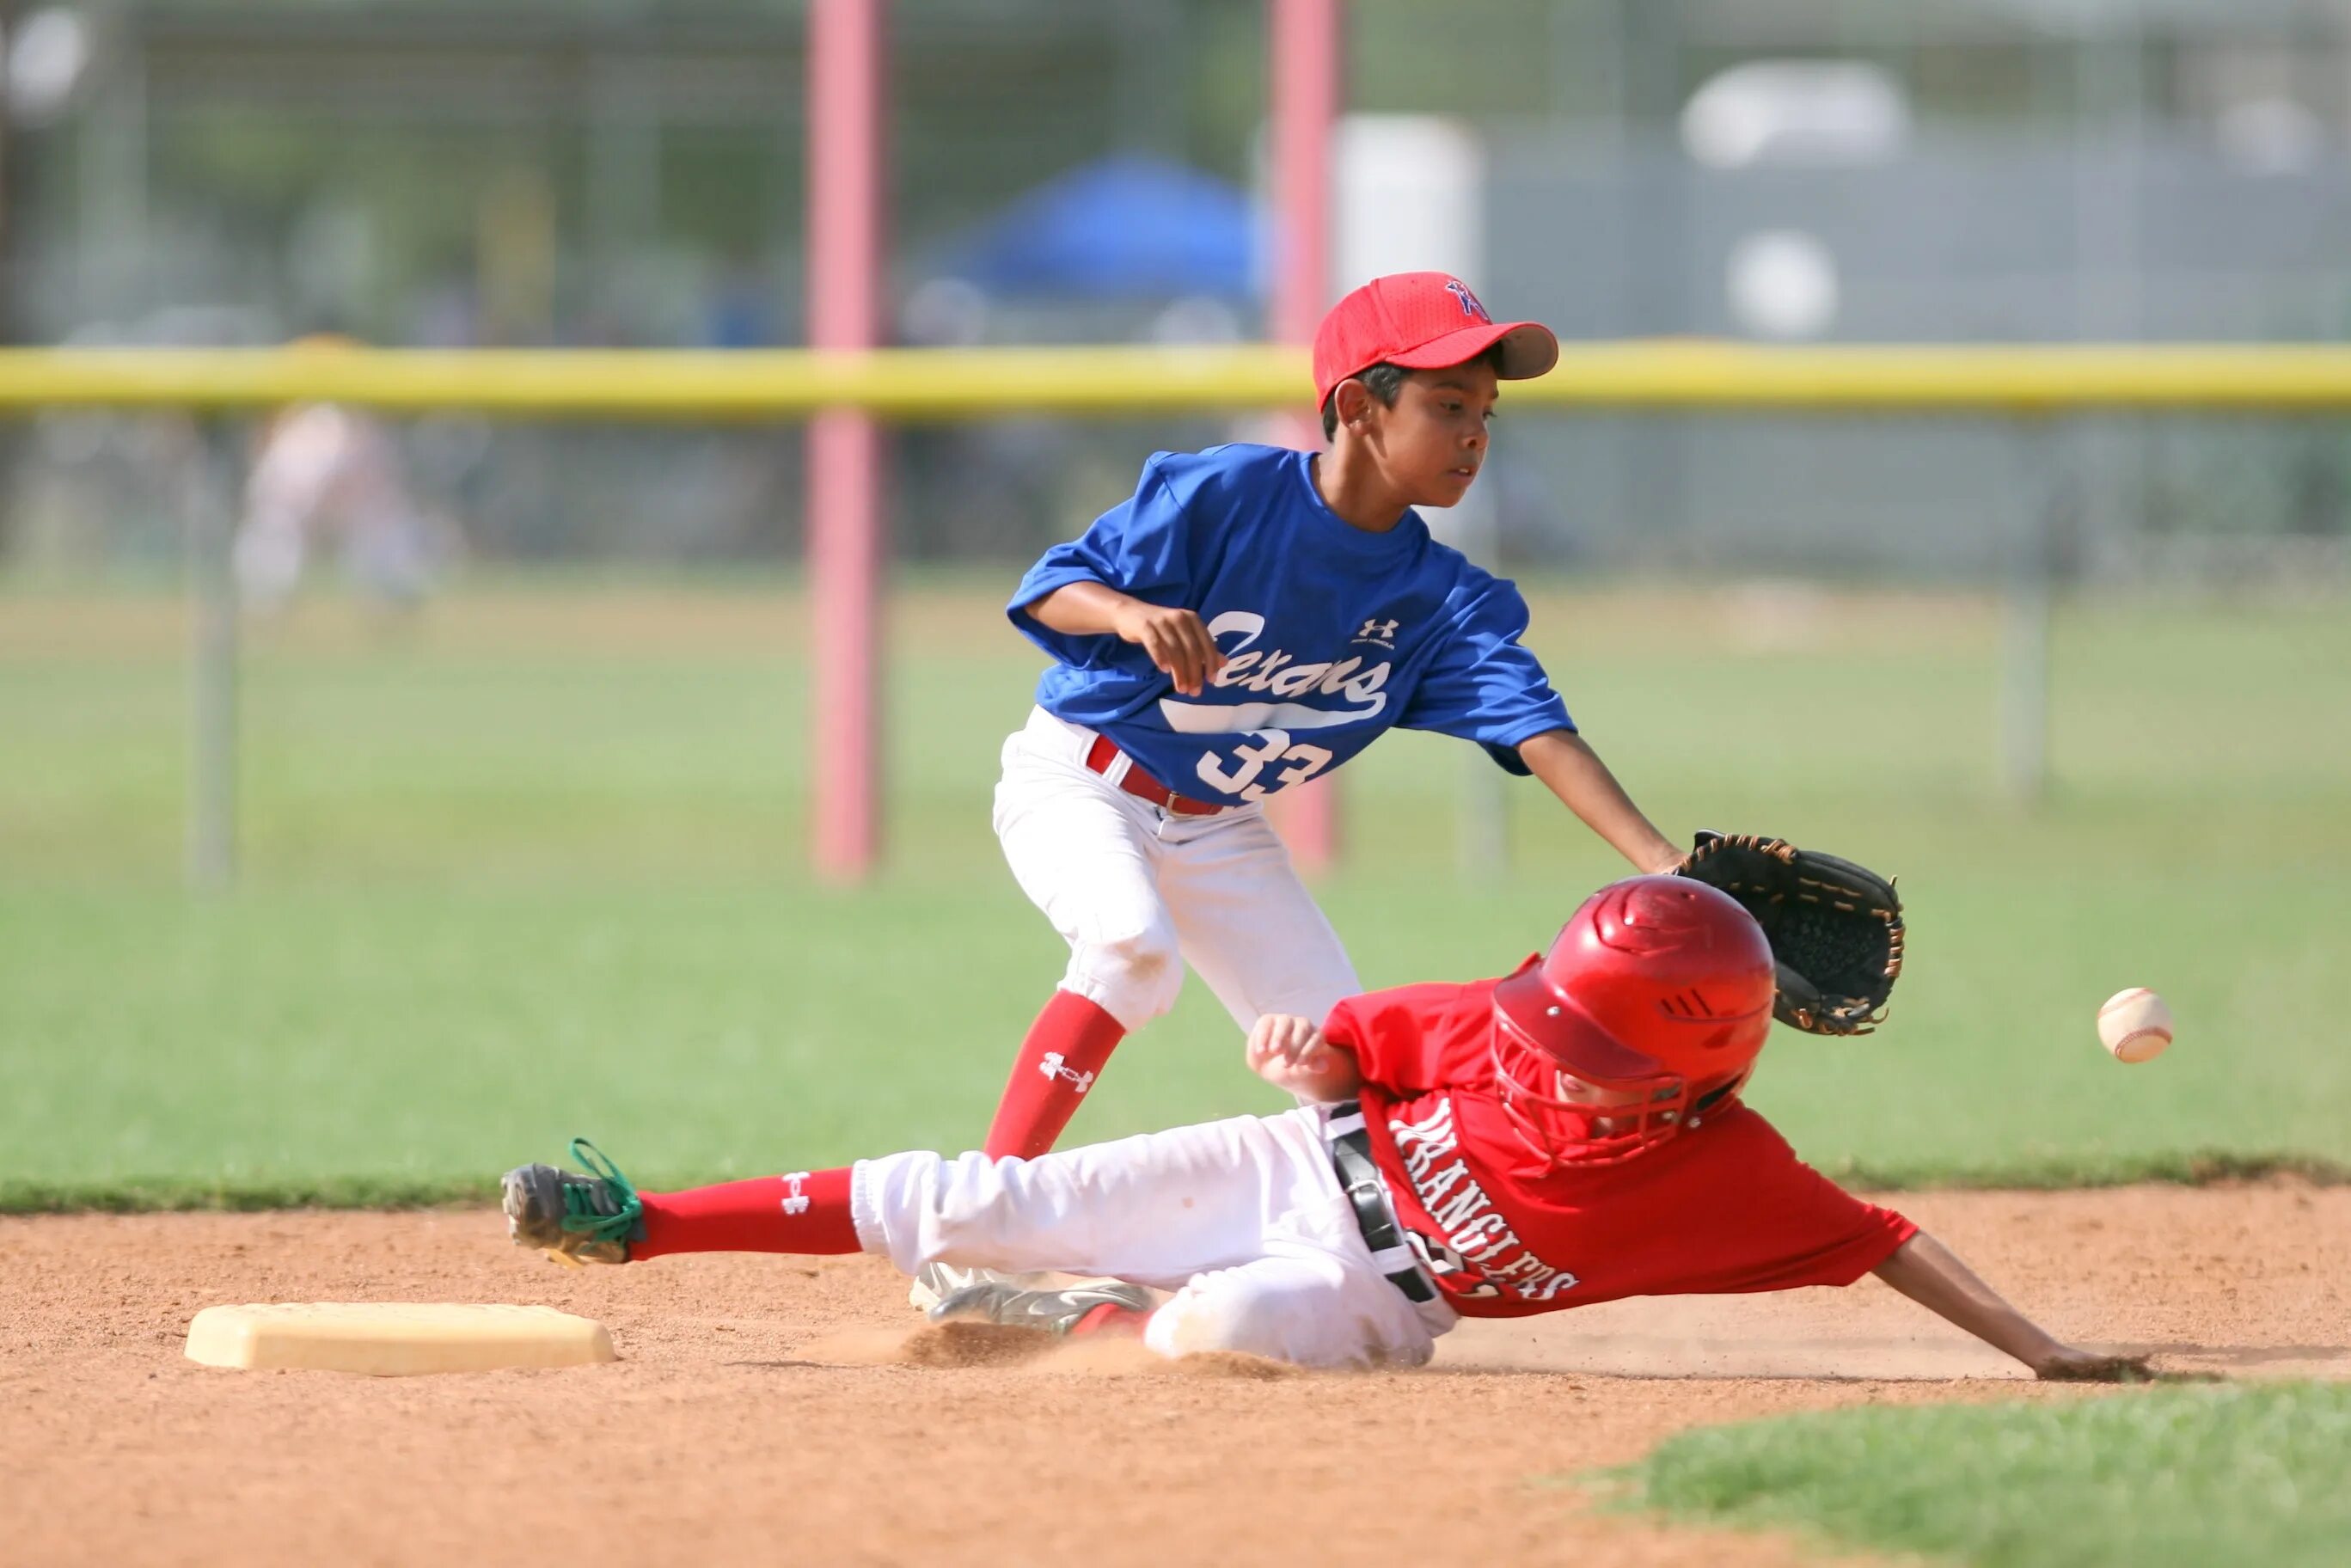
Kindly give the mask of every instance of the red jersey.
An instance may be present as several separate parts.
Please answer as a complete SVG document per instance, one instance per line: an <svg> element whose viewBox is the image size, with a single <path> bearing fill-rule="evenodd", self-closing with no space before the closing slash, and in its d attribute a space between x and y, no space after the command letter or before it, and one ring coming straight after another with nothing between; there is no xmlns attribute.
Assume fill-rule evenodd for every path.
<svg viewBox="0 0 2351 1568"><path fill-rule="evenodd" d="M1803 1163L1763 1117L1734 1100L1690 1121L1672 1140L1618 1164L1543 1169L1505 1115L1491 1060L1492 979L1465 984L1424 984L1360 996L1338 1004L1323 1026L1330 1040L1352 1050L1364 1080L1360 1095L1374 1154L1411 1242L1451 1306L1466 1316L1514 1317L1638 1295L1752 1292L1813 1285L1846 1285L1877 1267L1917 1231L1903 1216L1855 1198Z"/></svg>

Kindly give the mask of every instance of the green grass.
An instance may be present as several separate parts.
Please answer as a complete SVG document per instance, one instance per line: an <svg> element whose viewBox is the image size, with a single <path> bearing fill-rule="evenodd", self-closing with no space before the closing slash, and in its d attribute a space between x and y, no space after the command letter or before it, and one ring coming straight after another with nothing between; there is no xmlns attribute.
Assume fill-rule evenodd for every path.
<svg viewBox="0 0 2351 1568"><path fill-rule="evenodd" d="M243 719L244 881L225 898L192 900L179 888L187 682L176 600L0 593L0 1205L444 1197L586 1131L654 1186L976 1137L1019 1033L1060 972L1062 949L1005 872L987 824L998 743L1020 717L1036 665L978 591L930 587L905 596L892 623L890 873L854 894L814 887L802 852L807 683L794 595L754 584L704 589L508 588L455 597L402 635L376 635L330 602L249 639ZM1779 1036L1753 1097L1825 1169L1888 1181L2085 1181L2351 1160L2351 1054L2339 1050L2333 1002L2351 927L2351 620L2340 604L2069 606L2058 624L2054 799L2036 814L2003 806L1995 789L1993 619L1969 601L1836 599L1794 616L1737 595L1663 598L1629 593L1546 597L1535 638L1593 741L1669 831L1706 825L1778 831L1899 873L1912 912L1911 961L1887 1029L1858 1042ZM1613 859L1531 785L1511 789L1512 870L1489 883L1455 873L1453 819L1465 748L1399 735L1350 769L1351 864L1322 891L1370 985L1495 971L1540 944ZM1093 1137L1279 1103L1242 1072L1229 1021L1196 983L1176 1012L1124 1049L1073 1130ZM2133 983L2161 988L2182 1018L2182 1041L2158 1063L2126 1070L2096 1050L2090 1019L2105 996Z"/></svg>
<svg viewBox="0 0 2351 1568"><path fill-rule="evenodd" d="M2232 1562L2269 1568L2335 1568L2351 1555L2351 1385L2286 1385L2164 1388L2065 1404L1844 1409L1694 1431L1671 1438L1629 1473L1642 1502L1684 1521L1811 1532L1837 1547L1908 1553L1983 1568L2193 1568Z"/></svg>

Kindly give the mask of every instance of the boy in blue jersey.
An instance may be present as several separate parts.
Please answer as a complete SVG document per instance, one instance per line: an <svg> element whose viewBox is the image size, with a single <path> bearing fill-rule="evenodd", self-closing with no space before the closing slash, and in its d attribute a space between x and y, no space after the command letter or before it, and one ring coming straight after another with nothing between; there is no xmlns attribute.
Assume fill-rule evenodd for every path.
<svg viewBox="0 0 2351 1568"><path fill-rule="evenodd" d="M1052 656L1028 725L1006 742L994 823L1017 879L1071 946L1070 967L1025 1040L984 1146L988 1155L1038 1156L1050 1148L1123 1035L1172 1007L1187 960L1246 1030L1266 1013L1318 1019L1361 987L1338 937L1299 879L1262 807L1273 794L1335 769L1390 727L1434 730L1479 743L1505 770L1535 776L1640 872L1670 871L1681 859L1582 739L1535 657L1520 644L1529 612L1517 589L1433 539L1413 507L1459 503L1486 458L1499 381L1540 377L1557 361L1556 339L1537 322L1495 323L1466 285L1442 273L1375 278L1332 308L1313 345L1315 386L1330 448L1320 454L1239 444L1150 458L1134 496L1032 567L1008 607L1013 624Z"/></svg>

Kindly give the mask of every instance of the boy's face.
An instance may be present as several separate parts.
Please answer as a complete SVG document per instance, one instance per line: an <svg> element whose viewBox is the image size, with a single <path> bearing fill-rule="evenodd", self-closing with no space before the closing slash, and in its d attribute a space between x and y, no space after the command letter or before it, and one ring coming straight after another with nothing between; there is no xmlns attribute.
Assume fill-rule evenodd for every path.
<svg viewBox="0 0 2351 1568"><path fill-rule="evenodd" d="M1645 1095L1637 1090L1607 1088L1583 1081L1562 1070L1556 1075L1557 1093L1563 1100L1606 1108L1614 1108L1637 1105L1643 1102Z"/></svg>
<svg viewBox="0 0 2351 1568"><path fill-rule="evenodd" d="M1384 407L1365 392L1365 434L1385 479L1414 506L1449 507L1462 500L1485 459L1489 445L1489 427L1498 395L1498 375L1489 364L1474 362L1451 367L1408 372L1394 407Z"/></svg>

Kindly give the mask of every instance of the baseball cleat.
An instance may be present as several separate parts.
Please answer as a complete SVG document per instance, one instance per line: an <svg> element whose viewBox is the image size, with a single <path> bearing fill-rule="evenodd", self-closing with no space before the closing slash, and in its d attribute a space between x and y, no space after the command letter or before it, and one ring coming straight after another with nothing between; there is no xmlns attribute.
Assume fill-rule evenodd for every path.
<svg viewBox="0 0 2351 1568"><path fill-rule="evenodd" d="M935 1262L923 1266L914 1276L908 1291L909 1304L918 1311L928 1313L948 1297L975 1284L1014 1278L981 1269L956 1267Z"/></svg>
<svg viewBox="0 0 2351 1568"><path fill-rule="evenodd" d="M925 1265L914 1273L908 1292L909 1305L927 1314L948 1296L975 1285L992 1282L1031 1291L1069 1282L1070 1277L1053 1270L1008 1273L979 1267L963 1267L934 1262Z"/></svg>
<svg viewBox="0 0 2351 1568"><path fill-rule="evenodd" d="M1105 1281L1059 1289L1029 1289L1007 1280L985 1279L946 1294L926 1313L931 1322L979 1321L1005 1326L1034 1328L1065 1335L1086 1315L1106 1306L1138 1313L1149 1313L1155 1302L1149 1290L1122 1281Z"/></svg>
<svg viewBox="0 0 2351 1568"><path fill-rule="evenodd" d="M503 1207L514 1244L545 1250L553 1260L575 1268L586 1262L618 1264L628 1261L630 1239L642 1236L643 1203L634 1187L608 1157L585 1139L576 1138L570 1144L571 1157L592 1174L578 1175L549 1165L534 1164L507 1172L503 1178Z"/></svg>

